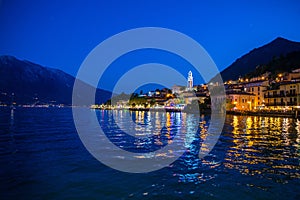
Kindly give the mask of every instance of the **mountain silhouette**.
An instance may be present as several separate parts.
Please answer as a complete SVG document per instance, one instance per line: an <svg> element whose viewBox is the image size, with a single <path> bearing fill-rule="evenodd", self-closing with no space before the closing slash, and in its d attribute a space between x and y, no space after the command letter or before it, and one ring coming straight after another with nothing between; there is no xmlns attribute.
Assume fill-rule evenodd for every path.
<svg viewBox="0 0 300 200"><path fill-rule="evenodd" d="M300 51L300 42L296 42L292 41L279 37L267 44L258 48L253 49L248 53L239 58L229 66L220 73L224 81L231 80L237 80L241 76L243 76L255 70L258 65L262 65L267 64L272 61L275 57L284 56L291 52Z"/></svg>
<svg viewBox="0 0 300 200"><path fill-rule="evenodd" d="M22 61L12 56L0 56L0 104L11 104L13 100L17 104L57 104L72 105L72 92L75 79L74 77L60 70L46 67L27 61ZM108 100L111 96L111 92L99 89L97 89L96 96L96 103L102 103ZM93 87L91 86L85 84L89 87Z"/></svg>

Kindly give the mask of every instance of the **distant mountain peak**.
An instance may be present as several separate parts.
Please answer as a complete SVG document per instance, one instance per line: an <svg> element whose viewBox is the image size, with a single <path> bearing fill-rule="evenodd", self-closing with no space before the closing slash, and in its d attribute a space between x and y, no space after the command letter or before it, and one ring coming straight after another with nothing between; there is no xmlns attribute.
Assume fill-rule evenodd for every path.
<svg viewBox="0 0 300 200"><path fill-rule="evenodd" d="M50 102L55 102L55 104L62 104L71 105L72 101L72 89L75 79L74 77L60 70L52 68L48 68L25 60L19 60L12 56L4 55L0 57L0 104L11 104L11 98L6 94L10 94L14 93L14 99L17 104L34 104L38 103L42 104L46 104ZM104 102L111 97L111 92L105 91L98 88L96 98L97 103ZM89 87L93 87L85 83L83 83Z"/></svg>
<svg viewBox="0 0 300 200"><path fill-rule="evenodd" d="M296 43L300 44L299 42L292 41L282 37L278 37L269 43L263 46L271 45L271 44L275 45L273 44L277 45L275 44L279 45L277 44L281 45L285 45L285 44L289 45L294 44L298 44Z"/></svg>
<svg viewBox="0 0 300 200"><path fill-rule="evenodd" d="M280 36L278 37L274 40L272 41L291 41L289 40L284 38Z"/></svg>

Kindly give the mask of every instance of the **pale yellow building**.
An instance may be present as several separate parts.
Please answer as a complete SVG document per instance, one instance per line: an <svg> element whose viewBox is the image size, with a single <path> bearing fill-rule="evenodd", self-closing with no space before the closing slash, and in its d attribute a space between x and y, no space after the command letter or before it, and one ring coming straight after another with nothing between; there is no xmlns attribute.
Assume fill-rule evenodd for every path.
<svg viewBox="0 0 300 200"><path fill-rule="evenodd" d="M286 82L282 82L271 85L265 92L264 98L265 100L265 106L270 109L291 109L296 107L300 105L300 82L298 81L288 81Z"/></svg>
<svg viewBox="0 0 300 200"><path fill-rule="evenodd" d="M227 110L232 110L245 111L245 110L249 111L254 109L255 101L255 95L253 94L241 91L242 92L228 92L226 93L227 101Z"/></svg>
<svg viewBox="0 0 300 200"><path fill-rule="evenodd" d="M254 97L254 101L252 104L253 109L256 109L263 108L264 104L264 92L267 88L269 84L269 82L267 81L255 81L253 82L244 83L243 85L244 87L244 91L251 94L255 95Z"/></svg>

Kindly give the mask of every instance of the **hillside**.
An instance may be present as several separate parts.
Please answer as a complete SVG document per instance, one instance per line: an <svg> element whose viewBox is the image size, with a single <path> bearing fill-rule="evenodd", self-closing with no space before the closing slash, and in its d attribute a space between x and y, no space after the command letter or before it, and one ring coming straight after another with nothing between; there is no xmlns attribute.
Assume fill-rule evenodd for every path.
<svg viewBox="0 0 300 200"><path fill-rule="evenodd" d="M19 104L47 104L45 103L72 105L72 92L75 79L74 77L60 70L41 66L28 61L22 61L10 56L0 56L0 103L10 104L13 101ZM97 92L97 102L105 102L111 96L110 92L98 89Z"/></svg>
<svg viewBox="0 0 300 200"><path fill-rule="evenodd" d="M240 76L244 76L249 73L255 70L258 65L263 65L267 64L272 61L275 57L285 56L289 53L296 51L300 51L300 42L295 42L279 37L271 42L261 47L253 49L253 50L239 58L224 70L220 73L224 81L231 80L237 80Z"/></svg>
<svg viewBox="0 0 300 200"><path fill-rule="evenodd" d="M262 65L257 66L255 70L245 75L246 78L250 78L259 76L267 72L271 72L271 74L275 75L279 73L286 72L291 72L292 70L299 69L300 67L300 51L297 51L289 53L288 54L284 56L274 57L268 64Z"/></svg>

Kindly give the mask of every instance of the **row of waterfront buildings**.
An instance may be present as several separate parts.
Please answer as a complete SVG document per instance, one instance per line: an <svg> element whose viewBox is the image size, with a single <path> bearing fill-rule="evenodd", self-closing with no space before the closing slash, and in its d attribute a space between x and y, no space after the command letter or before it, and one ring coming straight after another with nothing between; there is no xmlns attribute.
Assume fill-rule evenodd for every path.
<svg viewBox="0 0 300 200"><path fill-rule="evenodd" d="M281 73L276 75L269 73L265 73L260 76L249 79L245 78L240 78L237 80L231 80L224 82L224 84L226 95L226 110L246 111L267 110L291 110L300 108L300 69L296 69L291 72ZM191 79L188 77L188 81L186 90L182 89L182 86L175 85L172 88L173 93L184 96L187 104L196 99L202 104L210 94L207 84L197 85L191 87ZM191 89L197 94L191 98L186 95ZM189 77L192 76L189 72Z"/></svg>
<svg viewBox="0 0 300 200"><path fill-rule="evenodd" d="M281 73L276 75L272 77L270 73L263 74L259 77L257 77L250 79L240 79L236 81L229 81L225 82L226 95L227 101L226 109L230 110L291 110L300 107L300 69L298 69L288 73Z"/></svg>
<svg viewBox="0 0 300 200"><path fill-rule="evenodd" d="M292 110L300 107L300 69L298 69L288 73L281 73L276 75L269 73L265 73L260 76L249 79L245 78L240 78L237 80L232 80L224 82L224 84L226 95L226 111L245 111L268 110ZM194 101L197 101L204 104L210 101L210 92L207 84L198 85L194 85L192 72L190 71L187 78L187 85L185 86L174 85L171 90L167 88L150 92L147 95L143 94L142 96L147 99L148 103L141 105L134 105L138 107L179 107L183 108ZM117 101L116 107L129 107L131 106L128 101Z"/></svg>

